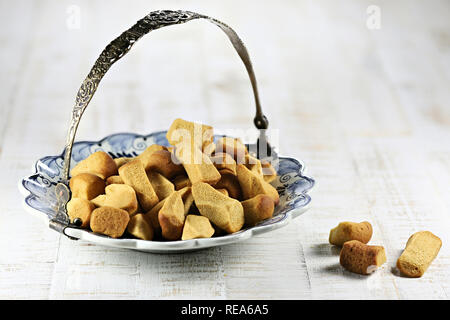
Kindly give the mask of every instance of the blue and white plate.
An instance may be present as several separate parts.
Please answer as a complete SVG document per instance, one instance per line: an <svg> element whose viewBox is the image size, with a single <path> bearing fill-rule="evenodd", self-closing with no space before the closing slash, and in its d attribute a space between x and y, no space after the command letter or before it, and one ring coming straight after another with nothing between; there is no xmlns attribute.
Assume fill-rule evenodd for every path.
<svg viewBox="0 0 450 320"><path fill-rule="evenodd" d="M281 199L272 218L265 220L253 227L244 229L232 234L210 238L174 241L150 241L125 238L115 239L86 230L73 228L66 228L66 234L74 238L102 245L157 253L183 252L234 243L279 228L288 224L290 220L297 217L308 209L311 201L310 197L307 193L314 185L314 180L304 175L304 165L296 159L285 157L279 157L279 164L277 170L278 177L271 183L277 189ZM35 173L21 180L18 186L25 196L24 205L27 211L37 214L48 222L53 216L56 203L55 185L62 180L63 155L42 157L34 165ZM149 134L145 136L132 133L121 133L110 135L99 141L88 141L76 142L73 147L71 162L71 168L81 161L94 152L101 150L109 153L113 158L122 157L133 157L139 154L152 144L169 145L166 136L166 131Z"/></svg>

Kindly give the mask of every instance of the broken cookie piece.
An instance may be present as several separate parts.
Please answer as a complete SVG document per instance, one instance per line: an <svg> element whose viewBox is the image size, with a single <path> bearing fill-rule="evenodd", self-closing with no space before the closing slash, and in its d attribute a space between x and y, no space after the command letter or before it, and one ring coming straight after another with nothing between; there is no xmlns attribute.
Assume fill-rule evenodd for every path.
<svg viewBox="0 0 450 320"><path fill-rule="evenodd" d="M366 221L359 223L345 221L338 224L339 225L331 230L329 236L329 242L334 245L341 246L347 241L353 240L357 240L363 243L367 244L370 240L373 232L372 227L370 223Z"/></svg>
<svg viewBox="0 0 450 320"><path fill-rule="evenodd" d="M344 243L340 253L340 264L346 269L351 272L360 274L367 275L375 271L380 266L386 262L386 256L385 251L383 246L377 246L367 245L357 240L352 240Z"/></svg>

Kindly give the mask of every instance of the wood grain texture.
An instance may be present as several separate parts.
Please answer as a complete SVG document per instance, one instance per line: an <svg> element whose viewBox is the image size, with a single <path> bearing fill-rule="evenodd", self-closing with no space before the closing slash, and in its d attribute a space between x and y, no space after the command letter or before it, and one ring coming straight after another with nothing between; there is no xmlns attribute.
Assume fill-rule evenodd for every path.
<svg viewBox="0 0 450 320"><path fill-rule="evenodd" d="M0 111L0 298L74 299L85 298L110 299L450 299L449 267L450 187L450 5L448 1L368 1L349 0L261 2L257 1L133 1L132 7L123 1L17 1L12 4L0 0L2 57ZM302 159L317 183L311 194L313 201L311 210L283 228L241 243L187 254L160 255L106 248L64 238L23 210L17 184L40 156L61 153L76 91L104 46L148 12L158 9L187 9L216 17L232 26L245 41L254 64L263 107L273 129L279 129L279 153ZM166 129L175 117L205 122L221 130L251 127L254 113L251 88L242 64L223 34L210 24L196 20L188 24L155 31L136 44L132 51L109 71L81 121L77 140L96 140L111 133L127 131L146 133ZM328 244L328 231L344 220L371 222L375 231L370 244L384 245L388 262L372 276L354 275L339 266L339 249ZM410 235L419 230L430 230L442 239L444 246L422 279L407 279L398 274L395 264ZM377 5L381 11L381 28L373 30L366 27L368 5ZM67 7L77 5L80 10L80 29L67 28Z"/></svg>

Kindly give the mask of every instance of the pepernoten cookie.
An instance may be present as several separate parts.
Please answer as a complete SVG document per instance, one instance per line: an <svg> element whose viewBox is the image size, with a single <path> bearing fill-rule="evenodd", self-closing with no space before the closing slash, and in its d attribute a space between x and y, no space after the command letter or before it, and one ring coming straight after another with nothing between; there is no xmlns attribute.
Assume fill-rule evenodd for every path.
<svg viewBox="0 0 450 320"><path fill-rule="evenodd" d="M96 233L104 234L113 238L118 238L122 236L126 229L130 218L128 212L124 210L116 208L110 207L101 207L94 210L91 215L90 224L91 230Z"/></svg>
<svg viewBox="0 0 450 320"><path fill-rule="evenodd" d="M272 198L266 195L261 194L249 199L241 202L242 206L243 206L245 219L245 224L249 226L253 226L260 222L273 216L274 208L274 203Z"/></svg>
<svg viewBox="0 0 450 320"><path fill-rule="evenodd" d="M397 267L402 274L408 277L420 277L423 275L437 255L442 245L441 239L428 231L421 231L413 234L408 240L405 249L397 261Z"/></svg>
<svg viewBox="0 0 450 320"><path fill-rule="evenodd" d="M243 196L243 200L247 200L254 197L259 194L263 194L267 195L272 198L276 206L279 202L279 195L277 191L273 186L268 183L260 176L254 172L251 171L244 165L241 164L237 166L237 175L238 179L242 192Z"/></svg>
<svg viewBox="0 0 450 320"><path fill-rule="evenodd" d="M241 202L226 196L208 184L200 182L192 185L192 191L195 203L201 215L207 217L211 222L229 233L232 233L240 230L244 224L244 212Z"/></svg>
<svg viewBox="0 0 450 320"><path fill-rule="evenodd" d="M370 240L373 232L372 227L370 223L366 221L359 223L351 222L342 222L336 227L331 230L329 236L329 242L334 245L341 246L347 241L353 240L357 240L363 243L367 244Z"/></svg>
<svg viewBox="0 0 450 320"><path fill-rule="evenodd" d="M72 198L82 198L88 200L90 200L105 192L105 183L103 179L96 175L88 173L81 173L71 178L69 184L70 189L72 193Z"/></svg>
<svg viewBox="0 0 450 320"><path fill-rule="evenodd" d="M154 235L153 229L150 222L149 222L143 214L139 213L131 217L127 227L127 232L139 239L146 240L152 240Z"/></svg>
<svg viewBox="0 0 450 320"><path fill-rule="evenodd" d="M127 211L131 215L135 214L138 210L138 203L137 199L136 194L133 188L125 184L110 184L105 189L105 194L100 195L90 201L98 207L107 206L122 209Z"/></svg>
<svg viewBox="0 0 450 320"><path fill-rule="evenodd" d="M72 198L67 204L67 211L72 224L76 218L80 219L82 223L81 226L83 229L89 226L91 215L95 209L95 205L88 200L80 198Z"/></svg>
<svg viewBox="0 0 450 320"><path fill-rule="evenodd" d="M111 156L105 152L101 151L97 151L78 163L71 171L71 176L73 177L79 174L84 173L90 173L98 176L102 179L105 179L110 176L117 174L117 166Z"/></svg>
<svg viewBox="0 0 450 320"><path fill-rule="evenodd" d="M380 246L367 245L357 240L352 240L344 243L340 253L340 263L343 267L349 271L363 275L367 275L377 270L377 268L386 262L386 256L385 252L384 247Z"/></svg>
<svg viewBox="0 0 450 320"><path fill-rule="evenodd" d="M161 228L163 238L167 240L179 240L181 237L184 224L185 217L184 210L184 205L181 196L179 192L174 192L166 199L161 209L159 210L158 217L159 224Z"/></svg>
<svg viewBox="0 0 450 320"><path fill-rule="evenodd" d="M135 190L139 203L144 211L148 211L155 205L159 202L158 197L149 180L142 164L141 161L136 159L129 162L125 164L119 168L119 174L125 184L131 186Z"/></svg>
<svg viewBox="0 0 450 320"><path fill-rule="evenodd" d="M183 230L181 239L186 240L198 238L211 238L215 231L210 222L209 219L203 216L193 215L188 215L186 218Z"/></svg>

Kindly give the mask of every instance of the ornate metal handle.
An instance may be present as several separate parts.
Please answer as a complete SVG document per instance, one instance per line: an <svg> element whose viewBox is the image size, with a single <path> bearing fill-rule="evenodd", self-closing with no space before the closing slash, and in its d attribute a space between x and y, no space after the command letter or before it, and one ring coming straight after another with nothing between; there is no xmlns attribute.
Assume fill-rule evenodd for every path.
<svg viewBox="0 0 450 320"><path fill-rule="evenodd" d="M69 198L70 193L67 186L69 177L71 154L76 133L81 117L96 91L101 80L111 66L128 52L136 41L149 32L170 25L180 24L197 19L205 19L222 29L228 37L244 64L248 73L252 87L256 106L256 114L254 120L255 126L263 132L268 128L268 121L262 112L259 99L256 80L251 61L246 48L242 41L234 30L224 23L213 18L193 12L179 10L175 11L169 10L153 11L146 16L111 42L102 52L82 84L77 94L74 108L73 108L70 126L68 131L65 149L63 173L64 181L57 185L58 205L55 218L50 221L50 226L61 233L69 223L69 219L66 211L65 206ZM261 134L262 138L266 137Z"/></svg>

